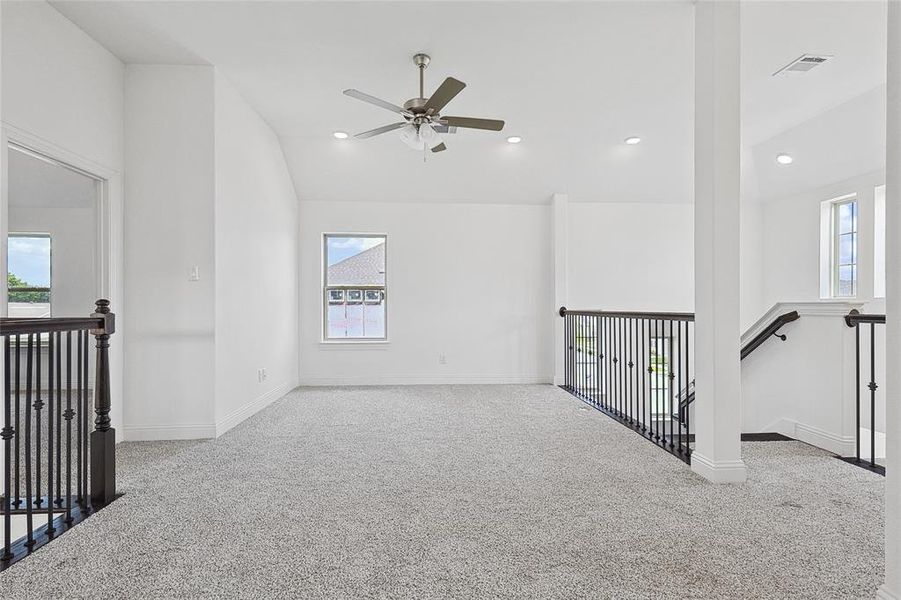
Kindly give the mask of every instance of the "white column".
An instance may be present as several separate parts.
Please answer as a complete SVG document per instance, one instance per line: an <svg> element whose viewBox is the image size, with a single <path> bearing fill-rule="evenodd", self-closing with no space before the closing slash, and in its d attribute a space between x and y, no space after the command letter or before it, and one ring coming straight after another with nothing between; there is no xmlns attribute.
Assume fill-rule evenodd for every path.
<svg viewBox="0 0 901 600"><path fill-rule="evenodd" d="M701 0L695 4L695 230L694 234L696 339L695 361L696 393L694 422L696 443L692 458L692 470L715 482L740 482L746 480L746 467L741 459L740 297L740 3L733 0Z"/></svg>
<svg viewBox="0 0 901 600"><path fill-rule="evenodd" d="M551 209L552 213L552 241L554 257L554 308L555 312L553 316L555 337L554 342L555 346L554 385L561 385L565 383L564 364L564 339L563 320L556 312L560 307L566 305L567 288L568 200L567 194L554 193L552 197Z"/></svg>
<svg viewBox="0 0 901 600"><path fill-rule="evenodd" d="M885 389L886 407L886 439L887 443L885 505L885 552L886 556L885 581L877 594L879 598L901 600L901 471L901 372L898 368L901 363L901 0L889 0L888 7L887 104L886 160L886 383Z"/></svg>

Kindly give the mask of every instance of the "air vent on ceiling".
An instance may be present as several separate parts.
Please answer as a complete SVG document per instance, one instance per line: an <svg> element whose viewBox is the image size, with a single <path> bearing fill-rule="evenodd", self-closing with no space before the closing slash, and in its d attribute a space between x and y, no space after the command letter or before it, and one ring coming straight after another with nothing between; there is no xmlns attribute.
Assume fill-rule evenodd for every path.
<svg viewBox="0 0 901 600"><path fill-rule="evenodd" d="M830 55L815 55L805 54L773 74L774 75L793 73L805 73L825 63L834 57Z"/></svg>

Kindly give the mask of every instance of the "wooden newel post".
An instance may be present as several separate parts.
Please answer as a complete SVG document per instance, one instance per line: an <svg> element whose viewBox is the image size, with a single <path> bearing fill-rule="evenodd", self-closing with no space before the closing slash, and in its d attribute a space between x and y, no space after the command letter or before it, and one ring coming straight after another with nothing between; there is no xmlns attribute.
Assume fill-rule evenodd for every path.
<svg viewBox="0 0 901 600"><path fill-rule="evenodd" d="M91 317L103 319L102 327L90 331L96 340L95 389L94 404L95 416L95 427L90 436L91 502L96 509L108 504L114 500L116 495L115 468L115 430L111 427L109 414L111 409L109 355L109 340L115 329L115 315L110 311L108 299L98 299L96 303L96 311Z"/></svg>

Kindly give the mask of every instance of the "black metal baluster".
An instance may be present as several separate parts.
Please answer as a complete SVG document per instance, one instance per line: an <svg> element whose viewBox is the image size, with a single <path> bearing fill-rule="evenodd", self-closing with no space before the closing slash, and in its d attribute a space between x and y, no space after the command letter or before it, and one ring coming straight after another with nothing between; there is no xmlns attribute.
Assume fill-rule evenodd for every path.
<svg viewBox="0 0 901 600"><path fill-rule="evenodd" d="M618 350L617 354L618 358L618 395L619 399L618 408L618 414L621 421L625 413L625 365L627 361L625 359L625 321L621 316L618 320Z"/></svg>
<svg viewBox="0 0 901 600"><path fill-rule="evenodd" d="M640 394L641 400L641 432L644 434L647 430L647 398L645 381L646 357L645 351L646 341L646 319L642 318L640 323L641 327L639 351L639 366L638 373L641 384L641 390Z"/></svg>
<svg viewBox="0 0 901 600"><path fill-rule="evenodd" d="M81 367L83 371L83 378L82 401L80 407L83 433L82 468L82 478L83 476L82 488L84 496L82 509L89 513L91 508L88 484L89 437L89 394L88 390L89 372L89 332L84 330L82 343L83 345L83 361Z"/></svg>
<svg viewBox="0 0 901 600"><path fill-rule="evenodd" d="M48 399L47 403L48 409L47 421L48 427L48 452L47 457L48 461L47 482L48 491L47 498L47 537L52 537L55 531L53 524L54 472L54 433L53 429L55 421L54 388L55 362L57 351L53 332L48 332Z"/></svg>
<svg viewBox="0 0 901 600"><path fill-rule="evenodd" d="M63 353L61 332L56 332L56 396L56 496L54 502L58 507L62 506L62 479L61 475L62 471L62 366L62 351Z"/></svg>
<svg viewBox="0 0 901 600"><path fill-rule="evenodd" d="M582 359L581 356L582 352L581 333L581 324L582 316L580 315L576 317L576 347L577 351L576 356L576 390L579 397L581 398L582 392L582 380L581 363Z"/></svg>
<svg viewBox="0 0 901 600"><path fill-rule="evenodd" d="M628 422L630 425L634 425L633 398L633 368L634 364L632 358L632 345L633 341L632 336L633 319L630 318L626 320L626 333L627 337L626 342L627 352L626 350L627 366L627 401L626 406Z"/></svg>
<svg viewBox="0 0 901 600"><path fill-rule="evenodd" d="M27 339L26 372L26 396L24 426L25 430L24 438L25 450L25 490L26 524L27 533L26 546L29 550L34 546L34 534L32 496L32 474L31 461L32 457L31 448L31 412L33 385L32 386L33 368L34 338L32 334L28 334Z"/></svg>
<svg viewBox="0 0 901 600"><path fill-rule="evenodd" d="M861 410L861 371L860 348L860 325L856 323L855 328L856 383L856 430L855 434L856 444L856 459L859 464L861 460L861 442L860 438Z"/></svg>
<svg viewBox="0 0 901 600"><path fill-rule="evenodd" d="M623 318L618 316L615 320L616 332L616 378L617 388L616 395L617 399L616 414L619 420L622 421L622 417L624 413L624 381L623 377L622 366L625 362L623 358L624 356L624 339Z"/></svg>
<svg viewBox="0 0 901 600"><path fill-rule="evenodd" d="M584 392L584 399L590 402L591 390L591 375L589 367L591 361L590 334L590 319L586 314L583 318L583 350Z"/></svg>
<svg viewBox="0 0 901 600"><path fill-rule="evenodd" d="M669 350L669 359L666 364L669 368L669 403L666 408L666 422L669 423L669 446L671 451L673 447L673 386L676 382L676 375L673 371L673 362L674 358L673 347L673 322L671 318L669 321L669 335L666 340L666 346Z"/></svg>
<svg viewBox="0 0 901 600"><path fill-rule="evenodd" d="M872 469L876 467L875 431L876 423L875 411L876 407L876 391L878 387L876 383L875 368L875 361L876 357L875 346L875 323L870 322L870 366L871 368L869 388L871 393L870 412L871 421L870 436L871 452L870 465Z"/></svg>
<svg viewBox="0 0 901 600"><path fill-rule="evenodd" d="M76 343L77 348L76 361L76 380L77 384L76 391L76 403L75 416L77 417L76 424L76 480L77 500L80 505L83 499L82 480L82 442L81 413L82 371L81 367L82 359L82 331L78 329Z"/></svg>
<svg viewBox="0 0 901 600"><path fill-rule="evenodd" d="M660 357L660 343L662 339L662 320L655 320L656 333L655 348L656 352L655 375L657 389L655 393L655 407L654 411L655 431L655 441L659 443L661 436L660 434L661 424L659 420L660 410L660 393L662 381L660 372L664 370L661 364L664 357Z"/></svg>
<svg viewBox="0 0 901 600"><path fill-rule="evenodd" d="M14 438L14 495L15 499L13 503L17 508L21 504L20 489L20 416L21 385L20 378L20 373L21 335L16 335L14 369L15 367L14 382L14 394L15 398L14 411L14 422L12 426Z"/></svg>
<svg viewBox="0 0 901 600"><path fill-rule="evenodd" d="M36 439L35 448L35 504L38 509L43 503L41 485L41 453L42 449L41 436L42 431L41 412L43 405L41 379L42 375L41 370L41 333L36 335L36 378L35 376L36 388L35 399L33 405L35 413L35 421L36 425L35 430Z"/></svg>
<svg viewBox="0 0 901 600"><path fill-rule="evenodd" d="M677 426L678 427L677 446L678 450L681 454L683 450L683 437L682 432L683 424L680 409L683 397L682 376L682 354L681 350L682 330L682 320L676 322L677 330L676 342L674 346L678 354L676 365L677 381L677 388L679 391L676 397L676 404L675 408L671 406L670 415L671 420L673 414L678 415Z"/></svg>
<svg viewBox="0 0 901 600"><path fill-rule="evenodd" d="M585 398L586 400L590 401L591 395L591 375L589 367L592 359L592 355L590 345L590 317L586 315L587 316L583 316L583 346L584 350L583 365L584 372Z"/></svg>
<svg viewBox="0 0 901 600"><path fill-rule="evenodd" d="M613 385L614 402L613 413L618 416L620 413L620 402L621 398L620 387L619 366L620 358L620 346L621 338L619 330L619 318L613 316L612 323L614 334L613 378L614 378Z"/></svg>
<svg viewBox="0 0 901 600"><path fill-rule="evenodd" d="M569 315L563 312L564 344L564 387L571 390L569 372L571 346L570 348L569 329Z"/></svg>
<svg viewBox="0 0 901 600"><path fill-rule="evenodd" d="M592 353L591 369L594 374L591 387L591 403L596 406L598 405L598 399L600 395L598 378L601 371L598 367L598 358L601 354L600 337L600 333L598 330L598 319L597 315L591 315L591 343L594 350Z"/></svg>
<svg viewBox="0 0 901 600"><path fill-rule="evenodd" d="M687 391L692 384L691 383L689 363L690 359L690 340L689 327L692 322L686 322L685 360L686 389ZM690 427L690 406L687 401L688 397L688 390L686 393L686 404L684 416L687 440L686 445L686 456L690 456L691 452L690 442L691 438Z"/></svg>
<svg viewBox="0 0 901 600"><path fill-rule="evenodd" d="M11 392L11 379L9 375L11 371L11 362L10 358L11 346L9 337L5 335L4 340L4 425L0 434L4 443L4 497L3 506L4 528L4 550L2 558L5 562L12 558L11 545L11 465L12 449L11 444L13 433L13 429L11 425L11 405L12 401Z"/></svg>
<svg viewBox="0 0 901 600"><path fill-rule="evenodd" d="M631 375L633 391L633 424L636 430L640 430L641 421L640 406L640 342L639 333L640 319L633 319L632 325L633 331L633 338L631 356Z"/></svg>
<svg viewBox="0 0 901 600"><path fill-rule="evenodd" d="M66 410L64 416L66 423L66 495L65 499L66 505L66 515L65 520L67 524L71 524L73 519L71 514L72 502L72 420L73 416L72 403L72 338L71 331L66 331Z"/></svg>

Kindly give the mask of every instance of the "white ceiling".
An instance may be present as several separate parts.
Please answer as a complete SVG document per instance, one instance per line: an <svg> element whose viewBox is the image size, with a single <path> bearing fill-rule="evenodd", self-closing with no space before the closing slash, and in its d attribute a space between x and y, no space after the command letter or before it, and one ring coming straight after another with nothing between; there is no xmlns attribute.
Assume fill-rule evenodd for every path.
<svg viewBox="0 0 901 600"><path fill-rule="evenodd" d="M690 202L692 194L693 78L693 5L689 2L53 2L54 6L126 62L215 65L278 132L301 200L450 201L543 203L555 192L567 192L575 200ZM747 2L743 10L743 129L746 146L755 147L880 85L885 79L885 2ZM448 138L449 151L423 159L390 134L364 141L334 141L332 130L362 131L395 121L392 114L341 95L350 86L399 104L416 94L416 71L409 59L421 49L434 57L426 81L427 93L451 74L469 85L444 111L448 114L507 119L504 133L464 131ZM771 77L772 73L804 53L835 54L835 60L802 77ZM760 166L756 155L746 176L762 180L754 188L768 189L769 177L786 175ZM634 134L644 138L639 146L625 146L621 140ZM505 144L505 136L516 134L526 140L517 146ZM799 141L799 152L821 140ZM814 179L830 175L814 169Z"/></svg>

